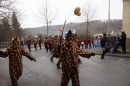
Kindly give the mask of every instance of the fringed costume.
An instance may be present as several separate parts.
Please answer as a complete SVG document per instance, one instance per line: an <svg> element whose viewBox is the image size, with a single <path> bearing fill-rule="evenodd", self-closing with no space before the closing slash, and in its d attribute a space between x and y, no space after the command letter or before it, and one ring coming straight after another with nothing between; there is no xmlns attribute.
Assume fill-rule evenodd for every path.
<svg viewBox="0 0 130 86"><path fill-rule="evenodd" d="M54 38L53 45L53 54L51 58L50 58L52 62L54 57L57 58L59 57L58 48L59 42L60 44L58 37L59 36L55 36Z"/></svg>
<svg viewBox="0 0 130 86"><path fill-rule="evenodd" d="M22 55L23 55L30 59L30 60L34 60L34 57L30 54L22 47L19 46L19 41L18 41L15 39L12 40L12 45L8 47L6 51L4 52L2 52L4 53L0 55L1 57L6 58L8 55L9 57L9 72L12 84L12 86L18 86L18 83L17 82L20 77L22 74L23 70L22 59Z"/></svg>
<svg viewBox="0 0 130 86"><path fill-rule="evenodd" d="M79 55L86 58L90 58L92 55L92 53L94 57L95 54L93 53L87 52L83 50L80 49L74 41L73 38L73 36L70 30L67 34L66 40L65 42L61 47L61 51L60 58L59 58L61 62L62 66L62 73L60 86L68 86L69 81L71 78L72 82L72 86L80 86L79 79L79 68L78 70L79 64L79 57L78 57Z"/></svg>

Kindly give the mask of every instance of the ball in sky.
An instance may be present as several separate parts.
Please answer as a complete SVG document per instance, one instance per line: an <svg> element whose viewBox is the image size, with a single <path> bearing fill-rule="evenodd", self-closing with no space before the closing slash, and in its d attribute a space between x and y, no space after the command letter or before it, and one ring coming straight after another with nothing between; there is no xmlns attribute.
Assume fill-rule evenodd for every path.
<svg viewBox="0 0 130 86"><path fill-rule="evenodd" d="M76 7L74 11L74 14L78 16L82 15L81 14L80 11L80 7Z"/></svg>

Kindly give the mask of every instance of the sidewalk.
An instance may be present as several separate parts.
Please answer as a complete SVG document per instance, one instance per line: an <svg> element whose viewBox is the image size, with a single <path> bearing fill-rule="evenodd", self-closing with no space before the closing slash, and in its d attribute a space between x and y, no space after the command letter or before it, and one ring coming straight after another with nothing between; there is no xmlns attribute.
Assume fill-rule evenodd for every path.
<svg viewBox="0 0 130 86"><path fill-rule="evenodd" d="M130 53L125 53L125 54L121 52L119 53L115 53L113 54L107 53L104 55L111 56L124 57L130 57ZM103 52L98 52L92 48L90 49L84 49L87 51L93 52L97 54L97 55L101 55L102 53Z"/></svg>

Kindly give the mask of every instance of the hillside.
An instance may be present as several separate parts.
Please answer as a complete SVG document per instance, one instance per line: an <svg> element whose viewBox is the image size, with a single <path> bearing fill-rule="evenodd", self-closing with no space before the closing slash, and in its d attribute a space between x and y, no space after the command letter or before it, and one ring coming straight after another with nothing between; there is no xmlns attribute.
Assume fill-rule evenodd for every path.
<svg viewBox="0 0 130 86"><path fill-rule="evenodd" d="M91 34L93 35L99 33L108 32L108 25L107 21L103 21L97 20L99 21L93 21L89 23L89 29L88 29ZM76 30L76 34L85 34L86 32L86 25L87 27L86 23L67 23L65 27L64 32L67 32L69 30L74 30L74 29ZM111 20L110 23L110 27L109 32L115 31L113 32L119 33L122 28L122 20ZM31 28L27 28L28 32L33 35L42 34L44 34L44 36L47 32L46 26L42 26L44 27ZM58 35L59 33L58 29L61 28L63 28L63 25L53 25L49 26L49 31L48 29L49 35Z"/></svg>

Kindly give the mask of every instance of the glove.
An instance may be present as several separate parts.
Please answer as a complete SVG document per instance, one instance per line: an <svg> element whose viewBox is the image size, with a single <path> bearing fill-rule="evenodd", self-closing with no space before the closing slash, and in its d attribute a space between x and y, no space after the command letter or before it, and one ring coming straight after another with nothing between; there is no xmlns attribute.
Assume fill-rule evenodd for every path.
<svg viewBox="0 0 130 86"><path fill-rule="evenodd" d="M0 51L0 55L1 55L5 52L2 51Z"/></svg>
<svg viewBox="0 0 130 86"><path fill-rule="evenodd" d="M35 57L33 60L36 62L36 61Z"/></svg>
<svg viewBox="0 0 130 86"><path fill-rule="evenodd" d="M95 52L94 54L92 51L91 56L95 56Z"/></svg>

